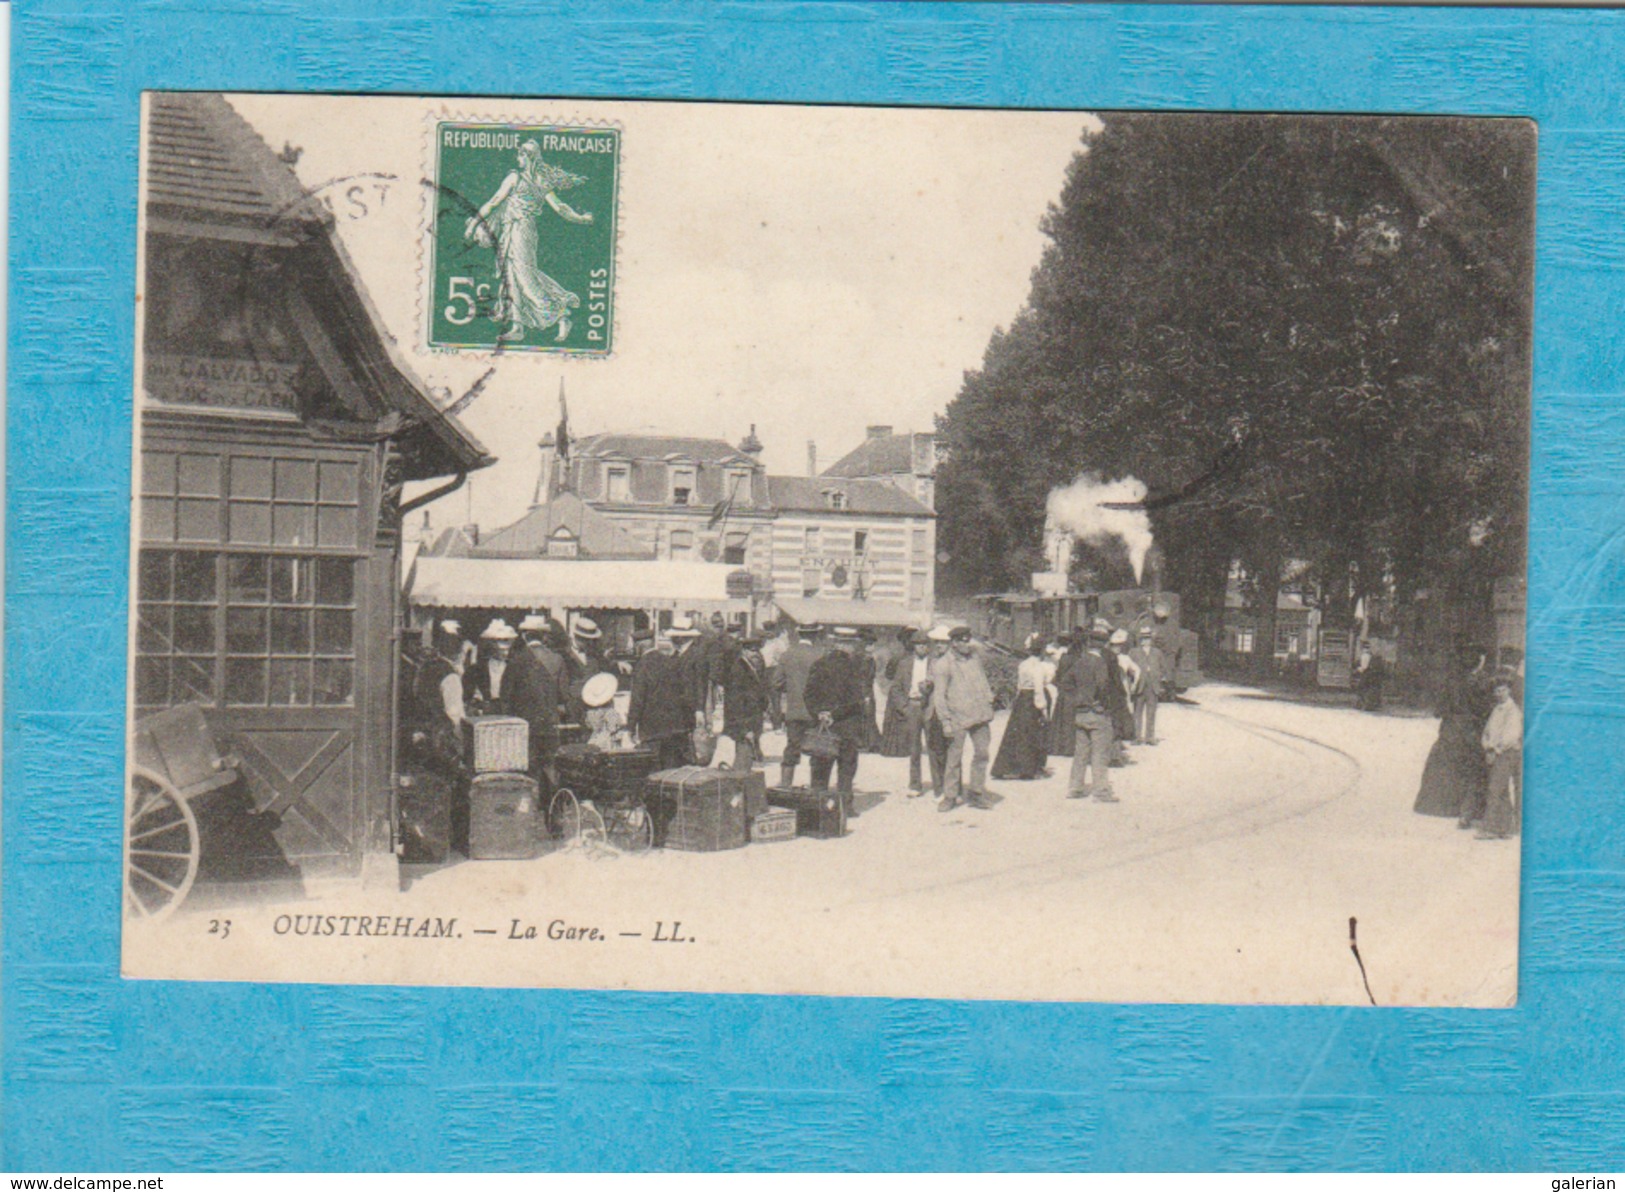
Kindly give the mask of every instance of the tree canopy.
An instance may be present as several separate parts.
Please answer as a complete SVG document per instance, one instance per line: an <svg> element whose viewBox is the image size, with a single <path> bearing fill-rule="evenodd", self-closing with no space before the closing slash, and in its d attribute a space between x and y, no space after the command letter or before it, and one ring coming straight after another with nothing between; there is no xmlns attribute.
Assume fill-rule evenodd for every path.
<svg viewBox="0 0 1625 1192"><path fill-rule="evenodd" d="M1020 587L1041 563L1041 533L1048 490L1085 472L1141 478L1154 494L1192 491L1151 514L1169 586L1179 588L1192 612L1219 610L1232 561L1267 579L1270 610L1284 560L1303 560L1334 607L1377 592L1405 597L1427 589L1484 594L1493 575L1522 572L1525 544L1535 129L1518 120L1110 114L1099 133L1087 134L1042 225L1048 241L1024 309L992 342L940 420L939 504L946 584L962 593Z"/></svg>

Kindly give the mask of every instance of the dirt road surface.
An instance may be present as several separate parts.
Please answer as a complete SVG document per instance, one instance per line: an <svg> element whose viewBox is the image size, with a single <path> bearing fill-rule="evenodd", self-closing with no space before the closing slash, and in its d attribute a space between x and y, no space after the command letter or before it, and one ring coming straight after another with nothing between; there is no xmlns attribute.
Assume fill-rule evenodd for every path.
<svg viewBox="0 0 1625 1192"><path fill-rule="evenodd" d="M235 976L228 953L245 946L259 978L999 999L1369 1004L1348 938L1353 916L1371 993L1378 1005L1502 1006L1516 998L1518 841L1480 842L1448 820L1413 814L1417 782L1439 724L1432 718L1290 702L1247 688L1208 684L1161 712L1162 744L1132 749L1133 765L1112 771L1118 804L1066 799L1066 758L1052 759L1053 775L1030 782L994 782L995 808L938 813L933 797L906 797L907 759L861 758L857 817L842 840L800 839L711 854L658 851L634 855L577 846L530 861L487 861L405 872L400 895L338 891L244 911L231 945L169 958L200 976ZM457 941L295 938L275 933L276 915L381 913L457 920ZM776 760L783 738L769 733L765 752Z"/></svg>

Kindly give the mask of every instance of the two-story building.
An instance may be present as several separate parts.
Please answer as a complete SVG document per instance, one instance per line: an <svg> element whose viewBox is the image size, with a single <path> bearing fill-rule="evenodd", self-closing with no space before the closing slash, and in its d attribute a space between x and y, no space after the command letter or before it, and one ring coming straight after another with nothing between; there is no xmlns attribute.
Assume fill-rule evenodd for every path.
<svg viewBox="0 0 1625 1192"><path fill-rule="evenodd" d="M865 441L825 470L822 475L839 478L882 480L900 489L928 508L934 509L934 489L937 455L934 434L927 432L897 432L889 425L868 426Z"/></svg>
<svg viewBox="0 0 1625 1192"><path fill-rule="evenodd" d="M773 510L770 588L779 610L801 623L812 621L874 625L929 625L934 607L935 514L899 487L881 480L834 478L826 474L812 477L775 476L768 478Z"/></svg>

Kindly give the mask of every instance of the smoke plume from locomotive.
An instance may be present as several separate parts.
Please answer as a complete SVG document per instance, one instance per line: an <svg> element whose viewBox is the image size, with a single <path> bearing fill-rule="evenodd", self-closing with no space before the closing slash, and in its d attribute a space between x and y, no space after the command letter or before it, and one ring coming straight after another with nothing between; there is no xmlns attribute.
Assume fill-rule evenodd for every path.
<svg viewBox="0 0 1625 1192"><path fill-rule="evenodd" d="M1086 473L1067 486L1052 489L1047 500L1046 544L1051 531L1069 532L1074 538L1098 544L1118 539L1125 544L1137 583L1142 580L1145 561L1153 542L1149 514L1142 508L1121 508L1145 501L1147 489L1143 482L1131 476L1105 483L1096 474Z"/></svg>

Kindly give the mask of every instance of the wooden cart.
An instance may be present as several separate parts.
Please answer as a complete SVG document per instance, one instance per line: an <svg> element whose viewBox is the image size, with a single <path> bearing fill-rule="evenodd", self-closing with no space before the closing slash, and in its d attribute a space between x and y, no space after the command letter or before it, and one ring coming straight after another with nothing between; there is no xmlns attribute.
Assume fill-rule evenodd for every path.
<svg viewBox="0 0 1625 1192"><path fill-rule="evenodd" d="M188 702L141 719L135 724L125 832L125 901L131 913L144 919L169 915L187 898L198 872L201 850L198 826L190 801L228 787L239 778L237 759L220 754L201 706Z"/></svg>

